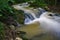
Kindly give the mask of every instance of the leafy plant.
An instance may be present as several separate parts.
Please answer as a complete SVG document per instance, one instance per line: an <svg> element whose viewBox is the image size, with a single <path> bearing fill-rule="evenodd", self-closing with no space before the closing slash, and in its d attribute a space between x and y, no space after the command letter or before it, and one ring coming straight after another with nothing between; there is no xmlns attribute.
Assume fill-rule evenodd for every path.
<svg viewBox="0 0 60 40"><path fill-rule="evenodd" d="M10 24L14 22L14 24L16 24L15 19L16 21L19 22L18 20L22 20L22 22L20 21L21 24L23 24L24 21L24 18L23 17L24 17L23 11L19 11L15 9L12 6L13 4L17 4L17 2L15 0L0 0L0 38L1 40L6 40L4 39L6 35L5 35L5 33L9 34L10 33L5 31L5 30L8 29L7 31L11 31L10 29L8 29L9 27L8 24ZM6 26L5 25L2 25L2 23L7 25ZM21 17L20 19L19 17ZM17 15L20 15L20 16ZM5 28L6 27L6 29ZM18 18L18 19L17 18ZM12 24L13 25L13 24Z"/></svg>

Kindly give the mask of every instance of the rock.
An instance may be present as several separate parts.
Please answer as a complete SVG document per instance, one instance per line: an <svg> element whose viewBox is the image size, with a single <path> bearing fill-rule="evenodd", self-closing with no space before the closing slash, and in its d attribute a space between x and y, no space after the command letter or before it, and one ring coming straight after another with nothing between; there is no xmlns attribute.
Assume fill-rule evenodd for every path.
<svg viewBox="0 0 60 40"><path fill-rule="evenodd" d="M22 40L22 38L16 37L16 40Z"/></svg>

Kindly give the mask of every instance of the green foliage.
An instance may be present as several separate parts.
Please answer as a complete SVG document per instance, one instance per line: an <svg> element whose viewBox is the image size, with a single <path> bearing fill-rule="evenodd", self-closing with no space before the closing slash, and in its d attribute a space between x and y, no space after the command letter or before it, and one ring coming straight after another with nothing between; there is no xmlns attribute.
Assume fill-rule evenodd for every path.
<svg viewBox="0 0 60 40"><path fill-rule="evenodd" d="M5 21L4 19L8 19L8 16L12 16L10 17L15 18L13 19L20 23L23 24L24 20L24 16L23 11L19 11L13 8L12 5L14 4L18 4L19 0L17 3L17 0L16 1L14 0L0 0L0 40L6 40L4 39L5 35L5 29L4 31L5 26L1 23L3 23L2 20Z"/></svg>
<svg viewBox="0 0 60 40"><path fill-rule="evenodd" d="M30 1L31 0L14 0L16 4L17 3L22 3Z"/></svg>
<svg viewBox="0 0 60 40"><path fill-rule="evenodd" d="M57 1L55 0L45 0L45 2L49 5L55 5Z"/></svg>
<svg viewBox="0 0 60 40"><path fill-rule="evenodd" d="M3 23L0 22L0 40L4 40L5 32L4 34L5 30L4 32L4 27Z"/></svg>
<svg viewBox="0 0 60 40"><path fill-rule="evenodd" d="M23 21L24 18L23 17L24 17L24 15L22 11L19 11L15 9L10 5L11 2L12 4L18 4L17 1L20 2L19 0L2 0L0 1L0 18L3 17L5 20L8 16L12 16L15 20L17 20L17 17L18 19ZM17 15L20 15L20 16L18 17ZM19 17L22 17L19 19ZM21 15L23 15L21 16ZM22 0L23 1L23 0Z"/></svg>
<svg viewBox="0 0 60 40"><path fill-rule="evenodd" d="M44 0L33 0L35 1L31 3L31 1L30 4L31 4L30 7L36 7L34 8L39 7L40 7L44 8L46 5L47 7L47 5Z"/></svg>

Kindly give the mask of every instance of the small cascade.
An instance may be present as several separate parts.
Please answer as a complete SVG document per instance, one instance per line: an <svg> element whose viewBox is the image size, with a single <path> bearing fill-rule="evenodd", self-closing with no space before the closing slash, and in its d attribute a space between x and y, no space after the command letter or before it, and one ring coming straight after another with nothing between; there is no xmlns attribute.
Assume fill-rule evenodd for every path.
<svg viewBox="0 0 60 40"><path fill-rule="evenodd" d="M30 24L37 20L39 17L40 19L40 15L44 13L45 12L47 12L45 10L41 8L37 8L38 12L36 13L33 11L34 9L33 10L27 9L22 5L18 4L20 5L13 5L13 6L15 9L24 11L25 17L24 25L25 24Z"/></svg>
<svg viewBox="0 0 60 40"><path fill-rule="evenodd" d="M38 8L38 12L35 14L36 13L31 11L33 10L26 9L22 7L24 6L20 6L18 5L13 7L16 8L16 9L24 11L25 17L24 24L26 25L31 24L36 22L36 21L40 23L41 28L46 32L53 33L51 34L57 37L57 40L60 40L60 22L59 19L60 21L60 16L56 14L54 16L53 14L55 13L50 12L46 12L44 9L40 8ZM42 15L41 16L41 14L42 14Z"/></svg>
<svg viewBox="0 0 60 40"><path fill-rule="evenodd" d="M39 11L36 13L30 12L32 11L26 11L26 9L24 13L25 15L25 19L24 24L31 24L37 21L39 21L37 20L41 17L39 16L44 13L45 12L46 12L44 9L40 8L36 9Z"/></svg>

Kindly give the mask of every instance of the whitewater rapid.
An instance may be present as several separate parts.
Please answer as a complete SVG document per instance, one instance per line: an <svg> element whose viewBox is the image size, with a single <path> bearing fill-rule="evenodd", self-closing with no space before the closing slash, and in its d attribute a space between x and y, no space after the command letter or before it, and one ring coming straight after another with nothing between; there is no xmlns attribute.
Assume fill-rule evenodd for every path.
<svg viewBox="0 0 60 40"><path fill-rule="evenodd" d="M46 32L51 32L53 36L54 34L58 39L56 40L60 40L60 16L58 15L56 14L58 13L46 12L44 9L40 8L39 9L39 13L38 11L36 15L34 11L33 13L31 10L26 9L21 6L17 6L19 5L15 6L15 8L17 8L19 10L23 10L25 15L25 19L24 24L27 25L32 24L36 22L39 22L40 23L40 27Z"/></svg>

